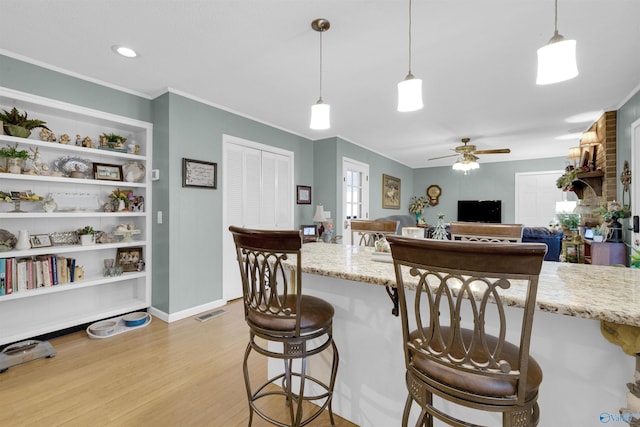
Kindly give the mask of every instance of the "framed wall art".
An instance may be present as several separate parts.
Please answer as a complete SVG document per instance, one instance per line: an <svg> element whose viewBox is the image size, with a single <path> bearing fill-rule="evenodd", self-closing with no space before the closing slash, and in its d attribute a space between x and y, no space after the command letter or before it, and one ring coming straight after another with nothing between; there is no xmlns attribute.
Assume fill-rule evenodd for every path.
<svg viewBox="0 0 640 427"><path fill-rule="evenodd" d="M30 243L32 248L48 247L53 245L52 244L52 243L49 235L45 234L36 234L38 235L34 235L30 236Z"/></svg>
<svg viewBox="0 0 640 427"><path fill-rule="evenodd" d="M122 181L122 166L118 165L98 163L93 163L93 167L94 177L97 180Z"/></svg>
<svg viewBox="0 0 640 427"><path fill-rule="evenodd" d="M309 186L297 185L296 187L297 199L297 204L311 204L312 198L312 188Z"/></svg>
<svg viewBox="0 0 640 427"><path fill-rule="evenodd" d="M196 160L184 158L182 160L182 179L183 177L182 187L188 187L210 189L217 189L217 163Z"/></svg>
<svg viewBox="0 0 640 427"><path fill-rule="evenodd" d="M118 248L116 258L116 266L122 267L122 272L128 272L139 271L140 265L142 265L143 257L142 247L127 247L123 248Z"/></svg>
<svg viewBox="0 0 640 427"><path fill-rule="evenodd" d="M383 173L382 180L382 207L392 209L400 209L401 191L401 180L397 178L384 174Z"/></svg>

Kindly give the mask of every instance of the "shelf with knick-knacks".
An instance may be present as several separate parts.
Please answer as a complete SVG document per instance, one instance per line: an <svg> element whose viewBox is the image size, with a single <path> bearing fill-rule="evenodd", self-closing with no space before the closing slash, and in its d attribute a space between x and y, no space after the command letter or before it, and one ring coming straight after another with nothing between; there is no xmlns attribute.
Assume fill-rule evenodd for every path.
<svg viewBox="0 0 640 427"><path fill-rule="evenodd" d="M0 157L0 197L0 266L0 275L4 264L5 280L7 260L35 263L41 257L59 257L69 263L72 259L81 266L82 279L54 286L36 286L32 289L20 289L10 294L0 295L0 345L149 307L151 302L151 190L152 124L133 119L0 87L0 118L4 114L23 115L38 120L43 127L32 129L26 138L10 135L5 125L0 132L0 147L12 148L17 152L26 150L28 154L18 169L14 166L8 171L6 158ZM104 260L116 258L117 252L128 249L137 251L144 259L142 271L126 272L120 275L103 275ZM93 244L79 245L78 231L86 227L95 231ZM30 236L29 247L15 248L22 231Z"/></svg>

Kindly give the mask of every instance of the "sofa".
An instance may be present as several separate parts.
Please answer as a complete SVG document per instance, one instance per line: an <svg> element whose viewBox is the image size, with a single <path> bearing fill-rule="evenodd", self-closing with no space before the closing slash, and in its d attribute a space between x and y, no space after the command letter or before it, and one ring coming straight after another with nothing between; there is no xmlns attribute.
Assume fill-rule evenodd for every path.
<svg viewBox="0 0 640 427"><path fill-rule="evenodd" d="M560 256L562 248L562 241L565 234L561 231L554 231L544 227L524 227L523 231L522 242L545 243L548 249L543 260L548 261L560 261Z"/></svg>
<svg viewBox="0 0 640 427"><path fill-rule="evenodd" d="M562 248L562 242L564 235L562 231L554 231L544 227L524 227L523 229L522 242L545 243L548 249L543 260L548 261L560 261L560 256ZM433 233L434 227L430 226L425 229L425 237L429 238ZM398 215L385 218L394 219L401 217L408 217L409 219L413 219L413 217L406 215ZM447 236L450 240L451 236L449 226L446 226ZM414 226L415 224L406 224L399 227L400 232L397 234L401 234L401 228L404 226Z"/></svg>

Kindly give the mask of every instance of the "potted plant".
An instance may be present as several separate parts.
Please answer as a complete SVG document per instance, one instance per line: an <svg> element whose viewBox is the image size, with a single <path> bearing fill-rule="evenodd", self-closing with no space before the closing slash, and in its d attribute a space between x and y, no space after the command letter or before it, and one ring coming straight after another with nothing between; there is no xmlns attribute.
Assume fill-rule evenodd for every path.
<svg viewBox="0 0 640 427"><path fill-rule="evenodd" d="M90 226L86 226L82 229L78 230L78 234L80 238L81 245L91 245L95 243L95 233L94 229Z"/></svg>
<svg viewBox="0 0 640 427"><path fill-rule="evenodd" d="M3 110L0 114L0 121L2 121L4 130L9 135L23 138L27 138L31 135L31 130L35 128L41 128L49 130L46 126L46 122L36 119L29 119L27 112L21 113L14 106L11 111Z"/></svg>
<svg viewBox="0 0 640 427"><path fill-rule="evenodd" d="M595 227L592 229L593 233L593 242L603 242L604 240L604 235L602 225L600 226Z"/></svg>
<svg viewBox="0 0 640 427"><path fill-rule="evenodd" d="M5 171L9 173L14 173L18 174L22 173L24 167L25 161L31 158L29 151L25 150L18 150L18 145L16 142L15 146L10 146L8 144L5 148L0 148L0 156L6 159Z"/></svg>

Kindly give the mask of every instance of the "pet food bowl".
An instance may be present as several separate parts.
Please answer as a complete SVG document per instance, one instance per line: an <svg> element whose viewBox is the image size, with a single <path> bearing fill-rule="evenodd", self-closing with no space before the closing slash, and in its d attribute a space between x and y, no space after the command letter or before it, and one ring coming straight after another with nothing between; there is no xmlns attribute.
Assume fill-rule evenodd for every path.
<svg viewBox="0 0 640 427"><path fill-rule="evenodd" d="M111 320L108 320L99 322L93 324L89 327L89 331L94 335L99 336L106 336L110 335L114 332L118 322Z"/></svg>
<svg viewBox="0 0 640 427"><path fill-rule="evenodd" d="M126 326L130 327L142 325L147 321L148 315L146 312L134 312L136 313L131 313L124 316L122 318Z"/></svg>

